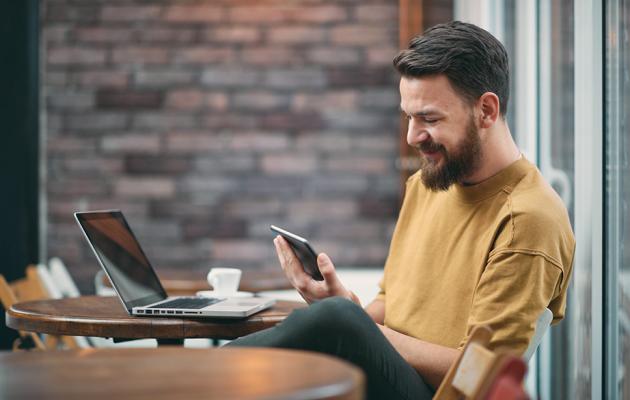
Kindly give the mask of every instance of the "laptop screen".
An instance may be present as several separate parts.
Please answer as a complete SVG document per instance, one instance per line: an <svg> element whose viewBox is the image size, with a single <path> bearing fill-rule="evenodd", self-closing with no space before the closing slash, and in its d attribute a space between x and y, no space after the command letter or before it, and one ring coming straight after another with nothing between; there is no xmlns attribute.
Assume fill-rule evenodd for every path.
<svg viewBox="0 0 630 400"><path fill-rule="evenodd" d="M167 296L155 272L140 246L121 212L116 210L104 211L75 213L76 218L83 230L97 257L129 312L133 307L146 305L166 298Z"/></svg>

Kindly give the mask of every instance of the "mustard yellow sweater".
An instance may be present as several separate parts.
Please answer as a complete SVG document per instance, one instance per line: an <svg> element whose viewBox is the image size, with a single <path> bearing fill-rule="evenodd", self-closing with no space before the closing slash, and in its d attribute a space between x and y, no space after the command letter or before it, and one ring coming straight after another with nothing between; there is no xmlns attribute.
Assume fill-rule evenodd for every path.
<svg viewBox="0 0 630 400"><path fill-rule="evenodd" d="M501 172L479 184L470 186L454 185L446 192L433 192L424 188L418 172L407 181L405 198L392 240L378 298L385 302L385 325L397 331L429 342L453 348L462 348L474 325L487 324L494 332L491 347L524 352L533 334L537 318L546 307L552 309L555 323L563 318L575 244L567 212L562 202L534 165L523 157Z"/></svg>

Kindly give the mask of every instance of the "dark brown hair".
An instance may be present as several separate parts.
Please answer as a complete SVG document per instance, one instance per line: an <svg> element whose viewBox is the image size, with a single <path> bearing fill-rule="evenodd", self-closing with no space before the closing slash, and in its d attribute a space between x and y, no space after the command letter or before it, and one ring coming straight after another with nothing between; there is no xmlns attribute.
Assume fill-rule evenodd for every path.
<svg viewBox="0 0 630 400"><path fill-rule="evenodd" d="M393 60L393 65L403 77L419 77L437 74L445 74L456 91L470 103L475 102L484 92L494 92L499 99L501 116L505 117L509 96L509 65L507 53L503 45L487 31L472 24L456 21L437 25L425 31L423 35L416 36L410 42L409 48L400 52Z"/></svg>

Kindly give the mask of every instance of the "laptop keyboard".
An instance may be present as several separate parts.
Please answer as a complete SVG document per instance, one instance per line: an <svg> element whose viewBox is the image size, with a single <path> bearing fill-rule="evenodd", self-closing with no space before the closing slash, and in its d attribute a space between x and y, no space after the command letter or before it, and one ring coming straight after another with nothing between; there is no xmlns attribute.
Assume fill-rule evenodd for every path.
<svg viewBox="0 0 630 400"><path fill-rule="evenodd" d="M159 304L153 305L146 308L159 308L157 309L166 308L194 309L200 309L216 303L222 300L218 298L212 298L190 297L181 297Z"/></svg>

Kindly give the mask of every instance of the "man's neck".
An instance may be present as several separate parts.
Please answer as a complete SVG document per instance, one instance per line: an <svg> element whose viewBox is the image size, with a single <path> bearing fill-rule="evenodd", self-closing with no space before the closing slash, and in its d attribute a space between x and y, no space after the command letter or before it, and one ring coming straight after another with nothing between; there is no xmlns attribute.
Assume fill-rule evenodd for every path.
<svg viewBox="0 0 630 400"><path fill-rule="evenodd" d="M466 178L461 183L464 185L472 185L480 183L493 176L509 166L521 157L521 153L513 140L508 125L504 123L494 127L495 131L488 133L486 142L482 146L482 151L480 165L473 174Z"/></svg>

